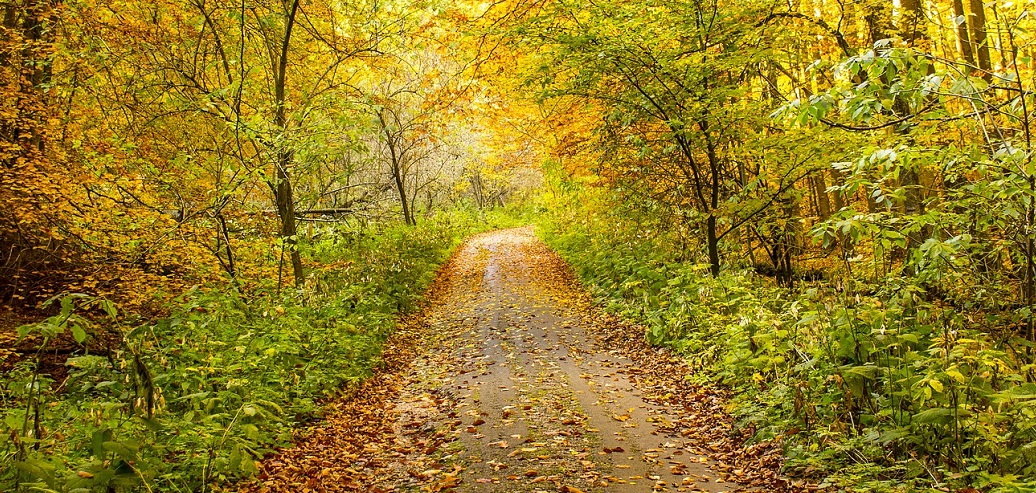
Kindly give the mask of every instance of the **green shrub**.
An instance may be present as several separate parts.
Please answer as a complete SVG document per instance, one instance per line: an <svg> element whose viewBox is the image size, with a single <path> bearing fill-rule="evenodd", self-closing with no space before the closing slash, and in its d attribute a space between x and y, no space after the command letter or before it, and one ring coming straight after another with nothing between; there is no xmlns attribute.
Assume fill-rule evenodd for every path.
<svg viewBox="0 0 1036 493"><path fill-rule="evenodd" d="M643 324L649 343L668 346L685 355L696 373L686 378L725 385L735 391L734 411L739 425L758 440L782 437L787 447L789 472L822 476L825 484L858 492L974 485L989 491L1033 491L1036 486L1036 388L1027 340L1001 335L1012 322L1012 313L985 311L968 313L925 292L925 275L889 276L868 282L849 276L836 283L811 282L790 290L746 270L728 269L714 279L704 264L674 261L687 256L663 223L650 220L587 189L569 204L550 213L538 232L572 264L579 276L609 310Z"/></svg>
<svg viewBox="0 0 1036 493"><path fill-rule="evenodd" d="M154 321L134 321L132 314L118 314L108 301L70 294L52 301L61 306L58 315L22 329L22 335L40 341L39 354L17 364L2 386L3 432L0 436L0 491L204 491L216 482L256 473L254 459L290 441L294 429L319 415L321 401L366 378L379 363L382 344L392 331L398 312L414 309L436 271L464 235L507 220L505 215L490 212L492 223L474 213L457 211L424 221L415 227L392 226L370 229L328 227L302 248L315 268L305 289L276 289L272 282L247 295L228 287L197 287L177 298L168 316ZM72 338L92 351L67 359L68 379L56 382L38 369L41 357L53 348L53 342Z"/></svg>

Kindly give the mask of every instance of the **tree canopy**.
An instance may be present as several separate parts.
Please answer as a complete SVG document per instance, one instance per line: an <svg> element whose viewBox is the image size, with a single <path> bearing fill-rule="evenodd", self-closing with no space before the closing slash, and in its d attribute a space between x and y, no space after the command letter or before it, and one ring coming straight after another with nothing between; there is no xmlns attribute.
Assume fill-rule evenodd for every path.
<svg viewBox="0 0 1036 493"><path fill-rule="evenodd" d="M699 365L705 380L732 388L745 436L783 447L787 473L836 488L891 491L915 488L1021 492L1033 486L1036 463L1036 214L1034 14L1032 2L965 0L643 0L357 1L303 0L4 0L0 5L0 290L5 376L1 409L7 418L0 456L22 465L0 470L0 483L73 490L78 461L91 461L92 487L125 492L154 481L189 491L257 472L247 465L297 424L260 425L236 417L261 399L269 416L286 400L300 398L299 416L315 412L311 400L369 374L396 314L410 307L459 237L490 226L500 212L538 225L541 236L563 253L607 306L644 325L648 342L668 346ZM164 394L178 422L199 426L220 469L193 456L163 470L183 449L151 457L152 474L126 472L137 456L108 443L156 443ZM219 360L241 371L267 371L236 394L207 402ZM97 417L88 430L45 415L44 400L65 412L66 373L90 405L64 415ZM77 454L47 428L90 434L91 455ZM308 359L326 345L328 360ZM300 324L273 322L271 312Z"/></svg>

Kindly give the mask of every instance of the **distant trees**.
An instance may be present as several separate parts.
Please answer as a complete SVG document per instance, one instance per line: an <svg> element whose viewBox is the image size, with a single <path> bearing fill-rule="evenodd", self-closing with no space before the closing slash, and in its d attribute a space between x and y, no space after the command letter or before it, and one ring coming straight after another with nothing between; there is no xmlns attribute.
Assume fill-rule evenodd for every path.
<svg viewBox="0 0 1036 493"><path fill-rule="evenodd" d="M905 237L883 252L885 269L906 267L940 235L935 212L974 171L950 174L925 151L951 145L990 158L1013 148L1028 157L1030 95L1030 13L1018 5L972 1L873 1L859 2L652 2L630 5L620 2L597 2L589 6L553 1L538 9L520 10L509 20L511 40L529 47L525 68L528 82L546 102L575 101L592 110L584 137L598 144L579 158L625 198L649 211L665 210L667 227L687 231L715 275L726 261L752 263L787 284L795 278L796 263L813 263L809 234L814 225L839 223L858 213ZM1028 264L1022 247L1007 264L1015 266ZM827 245L849 247L844 234ZM838 250L852 259L857 249ZM1028 245L1028 238L1015 238L1013 244ZM1019 268L1018 278L1036 278ZM964 159L941 156L956 165Z"/></svg>
<svg viewBox="0 0 1036 493"><path fill-rule="evenodd" d="M645 200L671 207L674 216L702 233L711 273L718 276L721 266L720 241L779 202L805 174L806 162L788 158L761 166L759 162L766 140L774 136L765 131L767 107L758 84L761 74L756 68L768 65L766 43L751 27L766 13L721 3L666 2L631 5L615 3L596 4L587 11L561 2L527 21L522 31L525 42L551 47L539 60L540 74L547 98L581 98L601 105L606 113L595 131L598 142L608 150L602 160L602 174ZM737 198L754 201L747 210L727 205ZM746 132L755 139L743 139Z"/></svg>
<svg viewBox="0 0 1036 493"><path fill-rule="evenodd" d="M300 222L312 224L350 219L383 220L397 213L409 225L418 221L418 210L430 210L443 202L464 200L462 169L479 145L457 145L453 138L477 123L462 111L464 99L485 88L473 84L467 58L478 56L451 25L465 20L448 6L286 0L261 4L214 0L103 3L20 0L1 4L3 37L0 42L0 164L3 175L0 191L6 206L0 213L4 252L0 268L10 279L7 296L33 289L24 284L32 268L67 260L67 267L101 261L145 276L221 275L234 284L261 277L278 277L300 286L305 280ZM90 292L100 283L88 268L53 285Z"/></svg>
<svg viewBox="0 0 1036 493"><path fill-rule="evenodd" d="M372 137L372 148L383 163L400 205L404 223L415 225L419 196L430 197L435 183L441 179L456 178L457 172L447 169L458 165L449 153L451 134L447 112L460 96L456 87L459 74L454 73L457 69L427 46L418 46L395 59L390 76L369 88L369 110L374 116L376 132ZM428 209L432 203L426 203Z"/></svg>

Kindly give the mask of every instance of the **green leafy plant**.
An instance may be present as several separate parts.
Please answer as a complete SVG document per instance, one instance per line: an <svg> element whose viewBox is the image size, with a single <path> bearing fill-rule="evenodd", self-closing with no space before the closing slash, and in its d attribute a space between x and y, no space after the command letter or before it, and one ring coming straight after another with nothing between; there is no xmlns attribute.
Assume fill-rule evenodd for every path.
<svg viewBox="0 0 1036 493"><path fill-rule="evenodd" d="M304 247L310 261L318 266L305 289L278 290L274 281L247 295L235 289L198 286L175 299L168 315L150 321L119 311L109 301L72 293L50 301L57 314L39 323L21 327L20 335L39 344L34 356L19 362L2 386L3 435L0 439L0 489L7 491L205 491L222 482L256 473L255 460L275 447L288 444L294 429L319 416L323 400L337 396L369 375L379 363L382 344L391 333L398 313L415 308L437 269L464 235L508 220L506 216L480 217L474 213L458 211L412 227L390 226L373 230L329 227ZM59 364L47 359L58 343L68 358ZM68 377L53 378L62 369Z"/></svg>
<svg viewBox="0 0 1036 493"><path fill-rule="evenodd" d="M747 271L731 269L714 279L702 264L673 262L678 255L669 231L618 207L607 207L608 195L591 189L574 192L585 209L557 211L540 227L540 233L572 263L580 276L609 309L644 325L647 341L680 351L698 372L686 378L725 385L734 390L738 425L756 440L781 438L787 448L789 473L815 477L826 486L862 491L892 491L948 485L981 485L991 491L1024 491L1032 486L1036 428L1032 410L1035 397L1024 341L989 330L1011 321L1013 314L988 310L971 314L931 294L931 287L959 276L956 260L973 244L965 237L928 241L918 246L902 274L877 277L845 276L841 284L801 283L797 289L784 288ZM817 237L849 238L844 248L895 248L906 243L905 235L895 235L893 226L846 214L836 216L814 230ZM861 256L847 258L849 272L859 272L871 261ZM971 300L975 309L983 305L980 300Z"/></svg>

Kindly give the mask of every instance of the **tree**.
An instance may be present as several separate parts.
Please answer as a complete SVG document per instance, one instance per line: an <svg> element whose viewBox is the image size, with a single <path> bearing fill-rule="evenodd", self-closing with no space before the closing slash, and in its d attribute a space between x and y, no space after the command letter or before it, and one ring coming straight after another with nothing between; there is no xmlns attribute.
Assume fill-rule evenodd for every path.
<svg viewBox="0 0 1036 493"><path fill-rule="evenodd" d="M293 152L290 148L282 147L277 150L273 176L275 200L281 223L280 232L281 239L286 243L289 252L296 287L301 286L304 280L304 273L301 259L298 249L295 209L292 184L289 170L292 166ZM287 131L286 102L285 97L287 72L292 31L294 28L300 0L290 0L290 7L285 8L283 24L283 34L280 38L280 47L279 54L275 60L274 85L274 98L275 110L274 123L282 133Z"/></svg>
<svg viewBox="0 0 1036 493"><path fill-rule="evenodd" d="M96 66L77 65L77 76L88 89L75 95L77 99L91 99L102 108L102 120L107 128L143 136L157 154L156 169L137 167L156 182L171 182L148 201L160 201L173 194L179 207L155 203L155 209L189 209L178 214L188 222L212 219L216 230L216 248L210 248L233 278L230 232L249 215L264 212L261 183L268 189L278 218L277 233L297 286L305 278L298 248L295 185L318 160L312 153L300 153L320 132L337 131L346 136L355 120L343 110L342 96L355 94L348 84L362 69L361 59L378 55L379 45L390 39L392 14L376 6L358 5L354 8L319 2L303 4L294 1L257 5L207 0L193 0L185 11L176 3L127 4L113 16L101 9L78 12L79 49L100 51ZM353 151L343 146L327 147L345 152ZM189 176L196 180L189 185L181 180ZM196 172L202 163L208 172Z"/></svg>
<svg viewBox="0 0 1036 493"><path fill-rule="evenodd" d="M53 146L53 69L60 2L46 0L5 1L0 8L2 19L0 26L0 199L5 204L0 210L0 244L4 247L3 260L0 264L0 278L8 280L0 289L0 299L7 301L24 301L32 303L51 294L37 284L51 275L42 273L51 265L64 264L70 253L66 247L68 234L65 196L63 192L59 150Z"/></svg>
<svg viewBox="0 0 1036 493"><path fill-rule="evenodd" d="M387 71L391 76L374 82L366 89L369 109L373 116L376 130L373 148L379 149L401 209L404 222L410 225L416 224L417 200L422 194L431 198L431 189L436 181L450 177L459 178L458 173L447 171L449 167L455 167L457 152L450 148L449 139L458 137L456 123L460 112L458 108L470 96L461 84L461 68L444 59L433 47L420 40L408 40L395 55ZM429 198L427 209L433 206Z"/></svg>
<svg viewBox="0 0 1036 493"><path fill-rule="evenodd" d="M987 43L985 4L984 0L969 0L971 12L967 23L970 29L970 40L974 42L975 48L974 52L977 53L978 68L983 79L990 83L993 77L988 41Z"/></svg>
<svg viewBox="0 0 1036 493"><path fill-rule="evenodd" d="M953 21L956 26L957 42L960 53L966 63L970 65L974 65L975 61L968 29L968 21L964 11L963 0L952 0L952 10L954 17Z"/></svg>
<svg viewBox="0 0 1036 493"><path fill-rule="evenodd" d="M746 142L737 135L747 129L761 129L765 106L748 87L755 75L748 69L764 62L766 50L752 28L762 16L756 11L731 5L688 1L640 5L598 4L588 10L559 1L527 22L519 32L527 42L552 48L540 61L540 82L545 88L545 98L573 97L591 100L601 105L607 114L596 131L600 144L607 147L602 174L653 201L681 211L676 215L702 227L710 270L718 276L721 266L720 241L775 203L802 177L801 169L762 177L734 157L750 155L740 149ZM735 210L728 202L759 181L769 182L769 190L757 209ZM791 162L793 170L806 163ZM760 46L746 51L745 46Z"/></svg>

